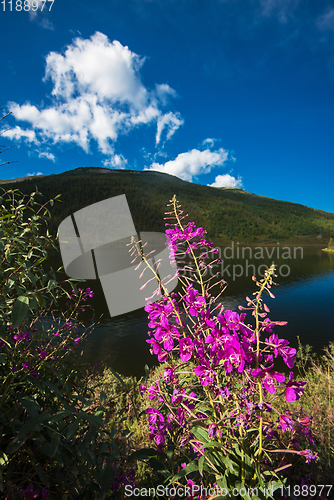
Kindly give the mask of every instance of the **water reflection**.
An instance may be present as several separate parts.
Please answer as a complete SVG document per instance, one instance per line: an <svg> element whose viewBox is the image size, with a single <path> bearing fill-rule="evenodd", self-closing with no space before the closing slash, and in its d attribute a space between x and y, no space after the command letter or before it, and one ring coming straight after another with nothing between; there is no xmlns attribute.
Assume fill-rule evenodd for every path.
<svg viewBox="0 0 334 500"><path fill-rule="evenodd" d="M295 259L275 259L278 269L283 265L289 265L289 274L285 276L279 274L276 280L280 285L273 290L276 299L267 298L266 302L271 311L269 315L270 319L289 321L286 327L277 327L276 333L281 337L288 339L293 347L297 347L297 335L305 343L311 344L319 354L330 341L334 341L334 325L331 316L334 311L334 255L322 251L317 247L304 247L302 256ZM81 345L79 349L84 351L81 360L95 364L104 359L110 367L125 375L134 375L141 376L144 372L144 365L154 366L157 357L150 355L146 341L148 328L147 314L143 309L109 319L108 309L99 280L88 281L83 285L92 288L95 294L92 303L97 317L102 316L100 323ZM251 278L252 273L244 274L233 280L233 266L241 266L236 268L239 274L242 266L245 272L246 266L245 259L224 259L224 270L228 264L230 275L225 274L224 279L230 283L220 299L226 309L237 310L238 305L246 306L245 296L250 295L256 290ZM254 265L255 269L264 264L270 266L273 259L248 259L248 265ZM88 321L89 316L84 313L81 319ZM252 318L250 314L247 322L252 323Z"/></svg>

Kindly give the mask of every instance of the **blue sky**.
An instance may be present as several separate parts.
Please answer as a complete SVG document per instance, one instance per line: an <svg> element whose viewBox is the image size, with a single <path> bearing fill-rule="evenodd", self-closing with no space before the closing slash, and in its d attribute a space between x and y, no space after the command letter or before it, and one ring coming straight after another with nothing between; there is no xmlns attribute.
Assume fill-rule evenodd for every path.
<svg viewBox="0 0 334 500"><path fill-rule="evenodd" d="M0 155L2 161L18 160L15 164L1 165L0 179L9 179L29 175L58 173L83 166L95 166L141 170L154 169L170 173L188 181L205 185L241 187L256 194L299 203L334 213L334 143L333 136L334 104L334 0L162 0L56 1L25 0L26 11L18 11L20 3L6 1L1 4L2 36L3 44L1 89L3 113L12 112L0 125L10 129L2 134L1 145L20 145Z"/></svg>

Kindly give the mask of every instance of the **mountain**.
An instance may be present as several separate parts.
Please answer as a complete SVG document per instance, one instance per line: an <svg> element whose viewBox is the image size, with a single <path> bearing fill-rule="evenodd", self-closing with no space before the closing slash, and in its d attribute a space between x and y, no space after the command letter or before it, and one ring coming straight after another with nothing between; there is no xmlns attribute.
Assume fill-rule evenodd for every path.
<svg viewBox="0 0 334 500"><path fill-rule="evenodd" d="M18 189L24 193L29 194L37 187L42 194L40 203L61 194L62 203L56 202L51 209L52 219L48 229L55 235L60 222L72 213L93 203L122 194L126 195L133 219L137 231L154 231L163 232L165 228L164 221L166 206L175 194L184 211L189 214L188 221L194 221L197 225L207 230L209 238L227 242L233 240L243 243L272 243L281 242L313 244L327 242L329 238L334 235L334 214L307 207L299 204L272 199L234 188L215 188L188 182L167 174L151 171L118 170L95 167L82 167L59 174L29 177L8 181L0 181L0 186L4 189ZM320 231L322 239L318 240Z"/></svg>

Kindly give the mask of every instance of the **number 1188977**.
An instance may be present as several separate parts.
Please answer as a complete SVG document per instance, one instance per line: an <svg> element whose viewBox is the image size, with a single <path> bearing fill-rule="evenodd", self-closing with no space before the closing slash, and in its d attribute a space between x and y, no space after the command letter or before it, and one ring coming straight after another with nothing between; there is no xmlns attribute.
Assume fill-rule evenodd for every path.
<svg viewBox="0 0 334 500"><path fill-rule="evenodd" d="M1 3L3 7L3 11L32 11L36 12L38 10L42 11L45 10L51 11L52 6L55 0L2 0Z"/></svg>

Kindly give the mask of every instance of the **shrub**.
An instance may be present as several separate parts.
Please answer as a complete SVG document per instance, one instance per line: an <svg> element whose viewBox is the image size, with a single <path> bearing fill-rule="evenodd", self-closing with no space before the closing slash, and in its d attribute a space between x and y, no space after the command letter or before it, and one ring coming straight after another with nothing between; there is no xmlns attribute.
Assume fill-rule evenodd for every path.
<svg viewBox="0 0 334 500"><path fill-rule="evenodd" d="M84 384L71 364L69 355L87 331L79 334L78 312L93 293L90 289L77 289L72 279L58 284L54 270L44 271L42 264L47 257L47 246L55 244L49 234L41 235L40 227L47 222L48 210L45 205L39 207L36 201L37 191L26 197L17 190L7 190L1 197L0 233L1 237L0 298L1 303L0 360L0 419L2 434L0 445L0 490L5 499L105 498L119 478L116 464L120 457L119 450L113 438L115 430L108 426L107 410L104 404L106 396L102 391L97 397ZM68 297L66 311L62 313L57 308L57 300L64 296Z"/></svg>
<svg viewBox="0 0 334 500"><path fill-rule="evenodd" d="M318 459L317 453L309 448L313 443L312 433L308 431L311 419L304 411L294 411L294 403L299 400L305 390L305 381L295 381L293 371L296 349L291 348L287 340L279 338L273 329L277 326L285 326L286 322L269 320L270 311L263 299L264 293L273 298L274 266L267 270L263 279L252 278L258 288L253 298L247 297L247 308L239 306L240 311L251 310L255 324L246 323L246 312L238 313L226 310L217 300L227 284L220 279L221 289L217 296L212 295L213 281L219 274L207 277L208 272L216 263L212 256L216 251L213 244L205 240L205 231L191 222L187 224L175 196L171 201L172 211L167 213L167 218L175 221L167 224L166 234L173 262L189 256L193 262L182 271L177 270L183 291L178 294L168 292L166 283L170 277L161 280L142 252L139 242L133 242L133 248L142 265L154 273L164 296L154 303L148 302L146 308L150 321L148 342L160 363L167 363L167 367L152 385L144 384L141 388L155 404L146 410L150 429L150 436L155 448L135 452L131 457L148 461L164 477L166 486L195 488L189 497L229 498L231 489L237 488L240 498L270 498L285 491L286 477L284 473L297 460L304 458L307 464ZM289 370L289 378L275 369L276 357L281 357ZM283 397L291 409L281 412L275 402ZM202 494L195 493L197 487L203 487ZM198 254L199 247L207 249ZM295 443L298 434L301 443Z"/></svg>

